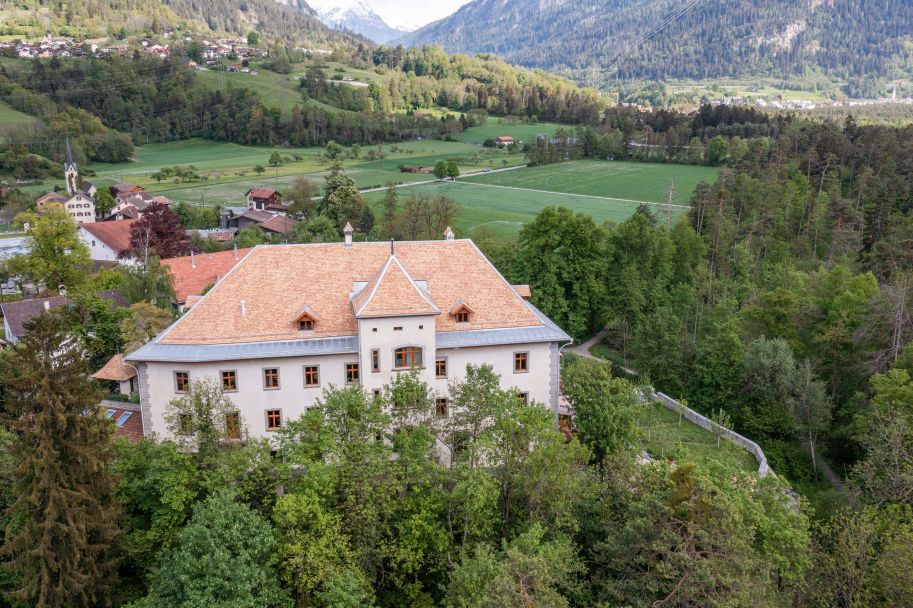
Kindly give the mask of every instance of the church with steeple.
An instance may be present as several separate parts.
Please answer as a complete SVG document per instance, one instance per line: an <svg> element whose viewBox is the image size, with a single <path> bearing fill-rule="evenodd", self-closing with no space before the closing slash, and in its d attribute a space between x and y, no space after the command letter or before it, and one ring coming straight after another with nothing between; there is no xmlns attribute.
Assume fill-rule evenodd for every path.
<svg viewBox="0 0 913 608"><path fill-rule="evenodd" d="M77 166L74 160L68 138L66 142L66 157L64 165L65 192L54 192L41 197L36 203L39 214L51 207L63 208L77 224L96 222L95 202L94 195L97 188L89 182L80 180Z"/></svg>

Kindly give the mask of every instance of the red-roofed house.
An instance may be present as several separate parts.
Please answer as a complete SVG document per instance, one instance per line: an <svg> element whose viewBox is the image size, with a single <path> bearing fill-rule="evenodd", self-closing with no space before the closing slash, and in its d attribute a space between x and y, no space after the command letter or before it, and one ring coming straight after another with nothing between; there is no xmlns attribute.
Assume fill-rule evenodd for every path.
<svg viewBox="0 0 913 608"><path fill-rule="evenodd" d="M142 440L144 435L141 409L139 405L128 402L105 400L100 403L99 408L101 413L107 418L113 420L116 425L114 433L114 439L124 438L133 443L138 443Z"/></svg>
<svg viewBox="0 0 913 608"><path fill-rule="evenodd" d="M495 141L497 145L502 146L508 146L514 144L515 142L514 138L510 136L498 136Z"/></svg>
<svg viewBox="0 0 913 608"><path fill-rule="evenodd" d="M223 277L241 260L250 252L250 247L233 251L226 251L211 253L207 253L161 260L160 264L169 269L176 300L179 309L183 309L187 303L189 297L202 295L206 288L210 287Z"/></svg>
<svg viewBox="0 0 913 608"><path fill-rule="evenodd" d="M121 259L121 254L130 250L130 230L136 220L128 219L116 221L100 222L81 224L79 228L80 239L89 247L92 259L96 261L114 261L125 264L133 264L137 262L131 258Z"/></svg>
<svg viewBox="0 0 913 608"><path fill-rule="evenodd" d="M266 210L271 208L276 209L283 209L281 201L281 193L271 188L262 186L254 188L247 192L247 204L249 209Z"/></svg>
<svg viewBox="0 0 913 608"><path fill-rule="evenodd" d="M282 214L278 214L266 221L258 224L258 227L266 233L285 235L292 231L298 223L297 221Z"/></svg>

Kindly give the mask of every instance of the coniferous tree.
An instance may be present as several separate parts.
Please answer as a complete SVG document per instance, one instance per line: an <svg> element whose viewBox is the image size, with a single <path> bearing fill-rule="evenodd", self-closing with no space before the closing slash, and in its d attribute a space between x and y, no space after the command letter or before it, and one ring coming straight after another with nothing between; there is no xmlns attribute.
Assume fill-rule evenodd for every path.
<svg viewBox="0 0 913 608"><path fill-rule="evenodd" d="M113 456L111 445L111 423L98 414L99 395L87 379L84 353L66 333L59 317L44 315L27 325L28 332L20 344L0 357L0 381L4 386L4 407L9 416L7 423L19 436L11 450L15 463L15 492L18 497L11 507L12 522L7 530L7 541L0 550L10 569L19 576L19 585L10 595L30 605L43 608L109 605L116 580L114 547L119 536L115 481L110 466Z"/></svg>

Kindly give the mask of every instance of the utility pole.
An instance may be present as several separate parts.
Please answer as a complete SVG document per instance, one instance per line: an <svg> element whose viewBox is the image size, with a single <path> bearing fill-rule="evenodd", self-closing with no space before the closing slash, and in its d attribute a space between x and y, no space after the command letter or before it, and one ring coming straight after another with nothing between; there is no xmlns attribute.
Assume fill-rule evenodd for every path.
<svg viewBox="0 0 913 608"><path fill-rule="evenodd" d="M665 212L667 229L671 229L672 212L673 206L677 198L677 189L674 180L671 180L668 188L667 189L667 199Z"/></svg>

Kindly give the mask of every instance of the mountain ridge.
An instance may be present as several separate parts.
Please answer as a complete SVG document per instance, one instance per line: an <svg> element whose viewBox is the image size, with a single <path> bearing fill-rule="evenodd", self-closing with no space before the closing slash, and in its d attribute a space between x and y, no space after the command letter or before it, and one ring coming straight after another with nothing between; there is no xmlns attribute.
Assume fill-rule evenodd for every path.
<svg viewBox="0 0 913 608"><path fill-rule="evenodd" d="M326 25L334 29L352 31L373 41L382 44L409 33L409 30L392 26L385 21L374 9L363 0L348 0L350 1L316 2L313 9L321 21Z"/></svg>
<svg viewBox="0 0 913 608"><path fill-rule="evenodd" d="M452 14L399 39L406 44L440 44L449 52L495 52L511 63L557 71L594 84L590 75L598 71L603 78L639 79L749 77L764 75L785 78L822 74L832 79L857 80L913 76L913 3L895 0L737 0L720 5L692 0L497 0L474 0ZM617 70L608 75L606 68L617 62Z"/></svg>

